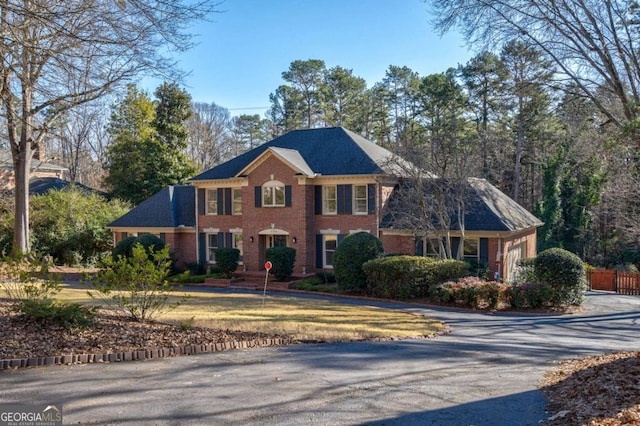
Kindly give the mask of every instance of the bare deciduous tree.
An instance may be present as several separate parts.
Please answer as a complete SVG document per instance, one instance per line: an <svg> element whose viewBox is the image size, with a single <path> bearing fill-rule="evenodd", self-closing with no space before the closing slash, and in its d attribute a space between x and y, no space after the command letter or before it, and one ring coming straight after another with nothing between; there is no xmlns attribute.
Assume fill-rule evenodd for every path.
<svg viewBox="0 0 640 426"><path fill-rule="evenodd" d="M183 51L192 45L187 27L192 21L205 18L217 6L210 0L156 2L145 0L110 1L92 0L67 0L63 2L50 0L0 0L0 52L3 59L0 63L0 110L6 121L8 141L11 149L16 180L15 201L16 213L13 244L13 252L29 252L29 200L28 195L29 171L34 152L44 142L51 123L67 110L103 96L119 84L143 73L169 74L175 67L175 63L162 54L170 50Z"/></svg>

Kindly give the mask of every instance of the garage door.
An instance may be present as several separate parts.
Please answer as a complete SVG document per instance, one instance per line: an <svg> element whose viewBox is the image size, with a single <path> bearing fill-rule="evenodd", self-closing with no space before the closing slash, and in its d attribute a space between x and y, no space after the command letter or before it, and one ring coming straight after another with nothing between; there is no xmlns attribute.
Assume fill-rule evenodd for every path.
<svg viewBox="0 0 640 426"><path fill-rule="evenodd" d="M507 253L506 260L506 275L505 280L510 281L515 274L518 266L518 261L526 257L526 243L522 243L517 245L510 248Z"/></svg>

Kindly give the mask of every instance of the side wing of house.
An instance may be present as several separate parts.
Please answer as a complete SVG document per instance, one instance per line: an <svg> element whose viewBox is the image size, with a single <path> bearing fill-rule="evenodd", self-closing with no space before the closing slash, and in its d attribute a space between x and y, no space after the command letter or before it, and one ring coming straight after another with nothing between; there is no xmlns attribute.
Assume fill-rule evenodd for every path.
<svg viewBox="0 0 640 426"><path fill-rule="evenodd" d="M114 238L114 245L129 236L138 236L142 234L155 234L168 245L172 254L178 265L183 267L189 264L197 262L196 245L196 231L195 192L193 186L184 186L170 186L165 188L140 204L124 215L114 221L106 227L112 231Z"/></svg>
<svg viewBox="0 0 640 426"><path fill-rule="evenodd" d="M536 256L537 238L537 228L543 225L541 221L485 180L472 178L468 182L464 221L464 229L460 229L457 218L452 217L450 229L434 230L434 226L417 227L410 229L397 225L403 221L397 219L403 212L389 210L406 204L390 202L382 218L380 235L386 252L412 254L424 256L449 257L464 259L488 268L490 277L498 277L507 281L512 278L519 259ZM423 198L428 203L430 195L426 189ZM390 198L399 196L399 191L397 187Z"/></svg>

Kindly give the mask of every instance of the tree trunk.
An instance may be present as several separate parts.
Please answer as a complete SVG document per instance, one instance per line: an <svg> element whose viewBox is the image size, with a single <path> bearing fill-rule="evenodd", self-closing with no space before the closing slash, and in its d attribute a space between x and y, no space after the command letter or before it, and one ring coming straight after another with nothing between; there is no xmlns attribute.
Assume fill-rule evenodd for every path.
<svg viewBox="0 0 640 426"><path fill-rule="evenodd" d="M28 253L30 249L29 242L29 181L32 156L30 141L25 144L17 155L14 160L15 188L14 187L15 209L15 219L12 255L18 255Z"/></svg>
<svg viewBox="0 0 640 426"><path fill-rule="evenodd" d="M513 190L513 197L514 201L519 202L520 191L521 169L521 161L524 142L524 126L522 114L522 100L520 97L519 102L518 127L517 132L517 136L515 158L515 164Z"/></svg>

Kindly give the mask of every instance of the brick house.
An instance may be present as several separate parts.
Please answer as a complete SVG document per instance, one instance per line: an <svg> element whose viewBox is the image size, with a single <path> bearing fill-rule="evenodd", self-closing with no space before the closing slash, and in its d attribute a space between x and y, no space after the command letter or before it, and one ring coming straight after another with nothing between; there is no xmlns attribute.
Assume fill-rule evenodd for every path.
<svg viewBox="0 0 640 426"><path fill-rule="evenodd" d="M147 232L160 236L171 248L177 260L184 263L215 262L214 252L217 247L233 247L241 250L242 270L257 271L263 269L266 249L273 246L289 246L296 249L295 273L301 274L332 268L332 257L336 247L346 235L360 231L370 232L380 238L387 252L430 255L429 239L412 231L395 229L387 214L388 203L401 180L397 164L404 162L385 149L344 128L338 127L292 131L192 178L189 185L167 187L109 225L116 243L126 236ZM536 229L542 223L483 179L473 184L480 189L478 201L491 201L485 208L473 210L476 219L467 221L487 229L467 228L465 234L465 255L489 263L493 271L508 275L506 258L529 257L536 253ZM460 239L460 231L451 230L451 237Z"/></svg>
<svg viewBox="0 0 640 426"><path fill-rule="evenodd" d="M66 176L68 169L64 167L51 163L45 161L42 151L37 151L31 163L30 177L33 179L40 179L61 180ZM0 148L0 193L12 191L15 185L13 162L11 151L7 149Z"/></svg>

